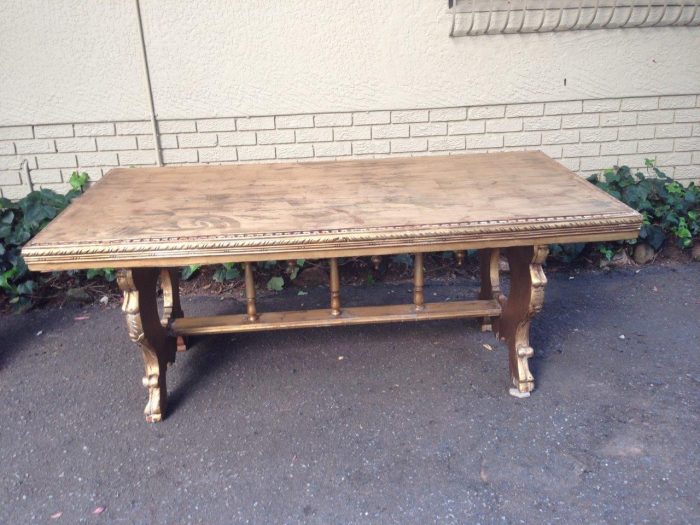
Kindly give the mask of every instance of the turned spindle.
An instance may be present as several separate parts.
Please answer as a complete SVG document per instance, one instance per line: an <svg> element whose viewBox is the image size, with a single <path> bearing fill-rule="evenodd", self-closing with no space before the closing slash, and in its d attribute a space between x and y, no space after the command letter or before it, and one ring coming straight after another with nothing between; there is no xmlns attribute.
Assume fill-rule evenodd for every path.
<svg viewBox="0 0 700 525"><path fill-rule="evenodd" d="M380 265L382 260L381 256L376 255L371 257L371 261L375 270L377 271L380 269Z"/></svg>
<svg viewBox="0 0 700 525"><path fill-rule="evenodd" d="M457 266L461 267L464 263L465 259L465 253L462 249L461 251L456 251L455 253L457 261Z"/></svg>
<svg viewBox="0 0 700 525"><path fill-rule="evenodd" d="M244 262L245 270L245 288L247 307L247 317L250 322L255 322L258 318L255 301L255 286L253 274L252 263L250 262Z"/></svg>
<svg viewBox="0 0 700 525"><path fill-rule="evenodd" d="M329 259L330 267L330 280L331 302L331 313L333 316L337 316L341 314L340 295L340 283L338 263L337 257Z"/></svg>
<svg viewBox="0 0 700 525"><path fill-rule="evenodd" d="M424 302L424 294L423 290L424 284L423 255L423 253L416 253L414 261L414 287L413 298L416 311L425 309Z"/></svg>

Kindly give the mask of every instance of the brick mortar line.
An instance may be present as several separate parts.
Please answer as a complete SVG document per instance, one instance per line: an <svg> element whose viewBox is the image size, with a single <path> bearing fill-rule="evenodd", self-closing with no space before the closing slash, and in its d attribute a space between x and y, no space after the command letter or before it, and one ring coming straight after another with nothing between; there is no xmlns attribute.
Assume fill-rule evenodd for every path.
<svg viewBox="0 0 700 525"><path fill-rule="evenodd" d="M437 107L401 108L361 110L333 110L309 112L291 113L266 114L202 117L188 118L156 118L160 122L172 121L215 120L231 118L236 119L299 116L330 114L342 114L409 111L425 111L445 109L508 106L521 106L541 104L556 104L574 102L584 102L616 100L676 98L693 96L698 98L700 93L685 93L646 95L635 95L620 97L586 98L574 98L538 101L491 103ZM44 126L79 125L107 123L150 122L147 117L140 119L119 119L97 120L50 122L42 122L27 124L8 124L0 125L0 129L11 127Z"/></svg>
<svg viewBox="0 0 700 525"><path fill-rule="evenodd" d="M219 146L220 134L235 132L235 130L225 131L194 131L188 130L163 134L163 136L172 136L178 148L168 148L169 151L194 151L194 157L185 162L201 162L201 149L211 149L215 151L218 147L225 147L235 149L235 157L222 160L213 159L208 162L248 162L248 158L240 161L239 148L262 147L269 146L274 152L274 158L251 159L251 161L262 160L291 160L298 159L307 160L315 157L309 157L306 152L299 155L284 155L280 158L279 148L309 145L315 156L319 155L317 142L298 142L298 135L302 129L329 129L332 139L319 142L331 149L331 144L349 144L349 149L340 145L341 158L356 156L389 156L397 153L404 154L413 152L419 154L459 152L481 150L483 147L470 147L469 141L477 141L479 137L498 137L498 143L476 144L494 151L538 147L548 151L561 161L580 171L584 171L582 159L605 157L619 159L637 154L652 157L672 157L674 153L678 158L672 159L670 168L696 168L695 157L699 152L691 147L678 151L678 142L685 140L693 142L698 135L695 129L698 124L691 119L684 122L677 122L679 113L697 111L700 96L692 95L695 99L695 107L674 107L658 109L662 96L642 97L637 100L658 99L655 108L647 107L631 108L624 112L621 107L623 101L633 99L595 99L599 100L612 100L621 105L618 111L606 111L584 112L583 100L573 101L580 102L581 110L571 113L547 115L547 104L539 102L490 106L504 110L493 114L477 115L485 118L469 119L469 109L465 106L454 108L439 108L434 111L446 113L440 117L434 118L430 109L394 110L382 110L373 112L366 112L368 117L372 113L381 115L383 124L370 124L379 120L362 120L361 124L346 126L316 126L316 117L320 115L343 115L350 118L350 122L355 122L355 116L347 112L300 114L295 116L311 116L315 127L306 126L293 128L288 126L278 128L278 117L271 120L275 128L260 130L245 130L236 132L251 133L255 138L255 145ZM30 161L30 168L48 171L68 171L77 166L80 153L83 157L102 154L107 161L112 154L118 166L121 162L121 154L150 151L151 148L141 148L139 139L148 136L141 133L118 133L116 124L120 122L132 123L143 122L130 120L90 123L97 127L102 124L112 126L113 133L109 135L83 136L75 136L75 126L71 125L72 137L36 137L36 126L10 126L17 127L31 128L31 137L3 139L2 143L11 143L10 152L3 156L23 156ZM464 134L450 134L449 123L454 122L473 122L484 121L484 129L489 121L522 121L526 118L535 121L551 117L559 117L558 125L552 129L539 130L535 129L508 131L489 131L485 130L470 134L465 128ZM639 114L664 111L673 116L671 122L659 122L652 124L640 124L637 116L634 124L627 122L621 122L612 126L602 126L600 116L624 113L635 113ZM597 115L598 126L584 127L564 127L563 115ZM73 152L59 151L58 140L90 140L95 146L94 150ZM280 144L273 140L270 144L261 145L259 139L259 134L282 130L290 131L294 138L293 142ZM181 148L181 135L202 135L215 135L215 145L204 145ZM555 144L545 144L544 133L577 131L577 142ZM17 143L33 141L48 143L54 151L17 154ZM337 128L359 129L361 127L369 128L370 136L345 141L336 136ZM640 127L653 128L653 137L619 139L621 129L631 129ZM615 131L615 139L602 141L594 140L585 141L580 131L593 130L601 132L607 129ZM505 108L514 106L523 107L530 106L541 107L542 114L526 117L524 113L509 116ZM391 133L386 136L374 137L374 130L378 125L388 130L392 128L408 129L409 137L392 138ZM57 154L70 161L71 166L60 165L45 167L39 166L39 162L43 157ZM105 151L98 143L107 141L134 137L132 147L128 149L110 147ZM666 141L671 144L670 151L668 147L640 153L639 148L641 142L653 140ZM420 117L421 122L393 122L393 113L428 113ZM626 151L625 153L603 152L606 144L634 144L634 151ZM438 131L438 135L415 135L412 129L433 126L443 123L443 129ZM688 128L679 136L666 133L658 135L659 130L665 127ZM373 143L381 146L365 153L361 148L356 149L356 143L371 147ZM199 122L213 119L175 119L182 122L194 121L194 129L199 130ZM453 141L451 145L433 147L432 141ZM588 152L584 149L578 152L572 149L576 146L591 145ZM236 118L222 117L232 120L234 128L238 128ZM102 171L103 166L91 167L91 171ZM555 108L550 111L557 113L567 108ZM526 136L537 137L537 141L527 140ZM689 97L689 95L676 95L669 98ZM422 143L426 145L409 146L411 140L415 144ZM17 170L7 169L3 173L11 173ZM388 154L383 147L388 143L389 147ZM461 137L464 141L464 147L458 142ZM182 162L184 158L180 158L171 163ZM403 143L408 147L398 147ZM553 138L548 142L557 142ZM320 157L328 159L337 157ZM455 117L459 120L448 120ZM687 158L689 163L682 162ZM138 160L135 164L142 164ZM81 170L88 167L81 166ZM128 165L133 163L123 162ZM283 117L288 115L278 115ZM519 142L518 137L522 138Z"/></svg>

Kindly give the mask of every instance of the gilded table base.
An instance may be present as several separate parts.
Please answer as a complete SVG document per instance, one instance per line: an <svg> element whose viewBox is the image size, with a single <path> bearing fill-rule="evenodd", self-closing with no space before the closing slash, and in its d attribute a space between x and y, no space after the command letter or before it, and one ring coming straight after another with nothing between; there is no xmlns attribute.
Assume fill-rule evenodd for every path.
<svg viewBox="0 0 700 525"><path fill-rule="evenodd" d="M542 309L546 279L542 267L547 254L547 246L523 246L503 249L510 266L510 290L507 297L501 291L499 269L500 249L485 249L480 251L481 271L481 289L478 300L443 303L425 303L423 291L423 253L416 253L413 304L372 307L342 308L341 303L340 282L337 260L331 259L330 300L328 309L299 311L259 313L256 308L252 263L246 263L246 314L185 318L180 304L178 272L174 269L136 268L118 272L118 283L124 294L123 308L130 337L141 347L145 365L144 385L149 392L145 413L147 422L159 422L165 417L167 401L166 367L175 360L176 352L186 350L186 336L249 331L373 323L481 317L483 331L493 331L508 347L510 372L513 386L510 393L518 397L526 397L534 388L534 380L527 361L535 354L529 342L529 331L532 318ZM158 286L162 289L162 314L158 312Z"/></svg>
<svg viewBox="0 0 700 525"><path fill-rule="evenodd" d="M148 391L148 401L144 411L147 422L159 422L164 417L167 403L166 373L168 364L175 362L176 350L185 348L184 339L171 335L168 330L170 322L183 315L179 299L179 283L177 270L147 268L145 269L119 270L117 277L119 287L124 292L123 310L126 316L127 326L130 338L141 347L145 365L145 375L142 382ZM162 316L158 316L157 287L159 280L163 293L163 309Z"/></svg>
<svg viewBox="0 0 700 525"><path fill-rule="evenodd" d="M482 324L482 330L487 331L493 330L500 341L506 342L509 354L509 365L513 388L510 393L516 397L527 397L534 388L534 378L529 369L529 359L535 355L529 341L530 324L535 315L542 309L544 301L544 291L547 281L542 266L548 254L548 246L537 246L513 247L504 249L510 268L510 290L507 298L500 290L499 262L500 250L496 249L481 250L481 289L480 298L492 298L502 305L503 310L499 318L485 318Z"/></svg>

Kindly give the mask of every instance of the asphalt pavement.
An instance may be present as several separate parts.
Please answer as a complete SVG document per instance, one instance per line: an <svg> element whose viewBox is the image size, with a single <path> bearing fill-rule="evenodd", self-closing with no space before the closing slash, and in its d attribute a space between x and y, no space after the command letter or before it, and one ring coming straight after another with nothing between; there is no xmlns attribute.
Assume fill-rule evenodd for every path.
<svg viewBox="0 0 700 525"><path fill-rule="evenodd" d="M61 523L227 524L232 523L486 523L700 523L700 263L597 272L565 270L550 274L544 309L533 324L531 340L537 354L531 362L537 388L528 400L509 397L507 355L504 345L479 330L475 319L201 337L169 370L170 411L164 423L146 424L141 413L146 401L141 354L128 337L118 305L72 306L0 318L0 524ZM375 304L410 301L410 283L343 288L344 304ZM259 310L315 307L327 303L327 288L318 288L299 296L295 288L260 298ZM187 314L211 314L244 309L240 298L187 297L183 303ZM426 300L455 300L474 294L475 280L427 282Z"/></svg>

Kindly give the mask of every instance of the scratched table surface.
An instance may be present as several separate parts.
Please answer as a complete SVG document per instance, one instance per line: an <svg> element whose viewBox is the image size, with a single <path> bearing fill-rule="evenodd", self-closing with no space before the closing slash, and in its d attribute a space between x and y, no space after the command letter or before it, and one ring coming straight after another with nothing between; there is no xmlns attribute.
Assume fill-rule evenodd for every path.
<svg viewBox="0 0 700 525"><path fill-rule="evenodd" d="M416 247L441 249L455 243L470 247L629 238L635 237L641 221L640 215L538 151L301 163L287 163L114 169L98 181L25 246L23 253L32 270L74 269L121 263L124 267L205 262L297 255L319 255L322 250L336 250L338 255L362 252L356 248L382 247L386 253L406 252Z"/></svg>

